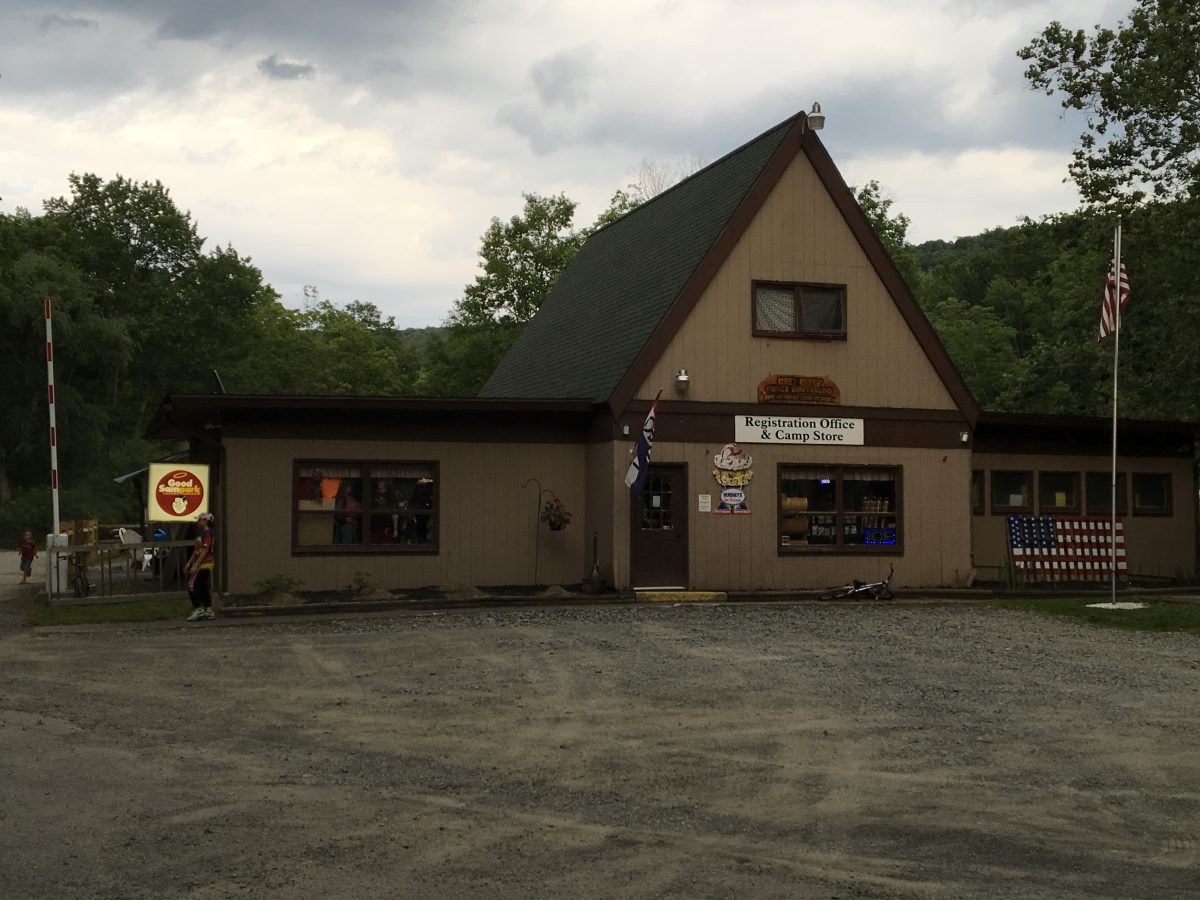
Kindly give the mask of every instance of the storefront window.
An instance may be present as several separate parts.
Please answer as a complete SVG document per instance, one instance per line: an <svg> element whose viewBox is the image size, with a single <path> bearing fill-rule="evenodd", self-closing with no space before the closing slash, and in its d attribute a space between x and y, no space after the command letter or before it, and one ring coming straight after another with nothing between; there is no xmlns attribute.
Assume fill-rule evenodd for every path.
<svg viewBox="0 0 1200 900"><path fill-rule="evenodd" d="M781 466L779 472L779 493L780 547L781 552L803 552L811 550L895 550L899 547L898 468L837 466L821 467L797 466Z"/></svg>
<svg viewBox="0 0 1200 900"><path fill-rule="evenodd" d="M300 550L345 551L427 551L436 549L437 476L435 463L367 463L301 462L295 468L295 545Z"/></svg>
<svg viewBox="0 0 1200 900"><path fill-rule="evenodd" d="M993 514L1032 513L1032 472L992 471L991 476L991 508Z"/></svg>
<svg viewBox="0 0 1200 900"><path fill-rule="evenodd" d="M1134 473L1133 478L1133 515L1170 515L1172 510L1170 476L1165 474Z"/></svg>
<svg viewBox="0 0 1200 900"><path fill-rule="evenodd" d="M1041 472L1038 477L1039 489L1039 509L1044 514L1064 514L1080 512L1079 491L1079 473Z"/></svg>
<svg viewBox="0 0 1200 900"><path fill-rule="evenodd" d="M1087 510L1088 514L1097 515L1102 514L1111 515L1112 486L1112 473L1104 473L1088 472L1085 478L1085 486ZM1127 515L1127 485L1125 473L1117 473L1117 515Z"/></svg>

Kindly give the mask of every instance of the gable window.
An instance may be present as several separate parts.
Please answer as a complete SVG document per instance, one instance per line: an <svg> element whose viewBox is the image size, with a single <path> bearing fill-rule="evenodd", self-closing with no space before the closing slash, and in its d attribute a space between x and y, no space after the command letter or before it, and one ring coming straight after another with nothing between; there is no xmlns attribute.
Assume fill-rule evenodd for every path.
<svg viewBox="0 0 1200 900"><path fill-rule="evenodd" d="M991 476L991 508L993 514L1014 514L1029 513L1033 512L1032 497L1032 473L1028 471L992 471Z"/></svg>
<svg viewBox="0 0 1200 900"><path fill-rule="evenodd" d="M901 549L899 527L900 468L896 467L781 465L779 469L779 515L780 552L840 551L897 552Z"/></svg>
<svg viewBox="0 0 1200 900"><path fill-rule="evenodd" d="M295 550L299 552L316 551L328 553L383 552L428 552L437 550L437 465L431 462L354 462L330 460L297 462L294 467L293 533Z"/></svg>
<svg viewBox="0 0 1200 900"><path fill-rule="evenodd" d="M1039 487L1039 507L1042 514L1057 514L1078 513L1080 509L1079 486L1079 473L1041 472L1038 477Z"/></svg>
<svg viewBox="0 0 1200 900"><path fill-rule="evenodd" d="M846 338L846 288L840 285L755 282L753 286L753 335L760 336L819 338Z"/></svg>
<svg viewBox="0 0 1200 900"><path fill-rule="evenodd" d="M1102 514L1111 515L1112 485L1112 472L1101 473L1097 472L1087 472L1085 485L1087 509L1088 514ZM1117 473L1117 515L1126 515L1127 509L1126 477L1124 473Z"/></svg>
<svg viewBox="0 0 1200 900"><path fill-rule="evenodd" d="M1172 511L1170 474L1134 473L1132 482L1133 492L1133 515L1170 515Z"/></svg>

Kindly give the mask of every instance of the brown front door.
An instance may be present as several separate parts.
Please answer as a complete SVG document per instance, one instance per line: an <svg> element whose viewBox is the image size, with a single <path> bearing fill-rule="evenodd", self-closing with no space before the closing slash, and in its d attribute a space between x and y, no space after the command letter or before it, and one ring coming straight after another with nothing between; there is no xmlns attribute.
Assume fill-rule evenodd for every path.
<svg viewBox="0 0 1200 900"><path fill-rule="evenodd" d="M688 587L688 556L686 471L684 466L650 465L642 498L631 493L630 561L632 586L636 588L669 587L682 589Z"/></svg>

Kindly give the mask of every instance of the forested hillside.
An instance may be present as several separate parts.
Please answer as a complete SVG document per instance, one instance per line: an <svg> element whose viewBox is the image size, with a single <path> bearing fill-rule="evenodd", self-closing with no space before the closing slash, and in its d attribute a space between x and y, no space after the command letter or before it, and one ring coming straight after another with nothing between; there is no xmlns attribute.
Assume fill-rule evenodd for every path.
<svg viewBox="0 0 1200 900"><path fill-rule="evenodd" d="M912 288L974 394L985 408L1000 411L1101 415L1111 413L1113 340L1097 341L1103 291L1117 217L1115 211L1067 214L948 242L928 242L912 249L919 273ZM1131 300L1122 321L1119 382L1122 414L1130 417L1200 420L1200 356L1194 350L1200 337L1200 238L1192 224L1197 221L1200 203L1187 199L1138 207L1123 216L1122 256L1131 282Z"/></svg>

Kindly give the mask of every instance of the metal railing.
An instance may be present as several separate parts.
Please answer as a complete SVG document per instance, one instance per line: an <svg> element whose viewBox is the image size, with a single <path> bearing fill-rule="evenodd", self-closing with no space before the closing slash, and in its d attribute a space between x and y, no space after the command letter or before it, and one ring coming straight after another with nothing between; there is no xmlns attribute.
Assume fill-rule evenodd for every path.
<svg viewBox="0 0 1200 900"><path fill-rule="evenodd" d="M50 599L133 596L186 589L186 579L182 570L190 555L193 542L188 540L171 541L105 542L91 544L47 546L47 593Z"/></svg>

